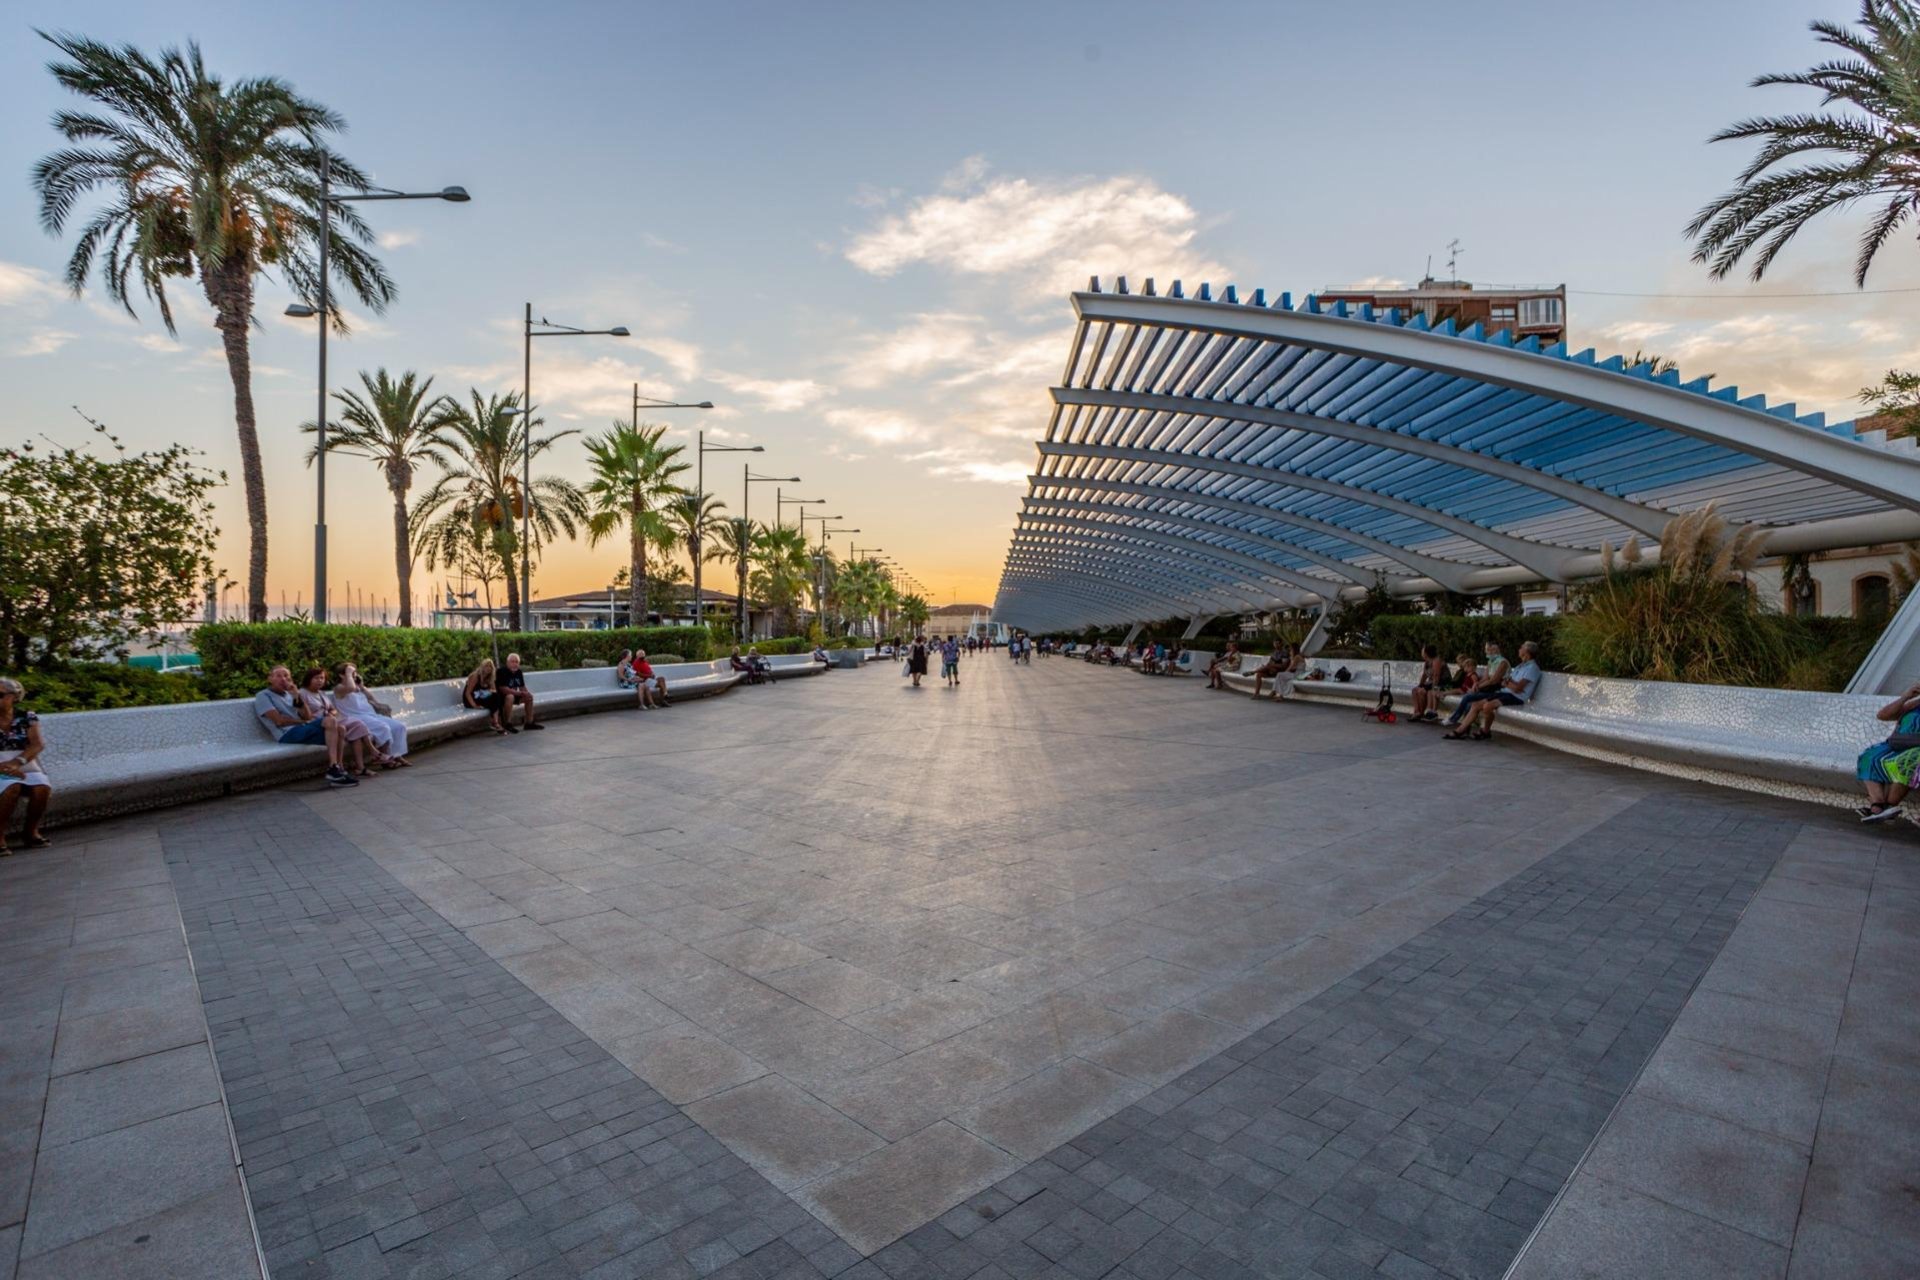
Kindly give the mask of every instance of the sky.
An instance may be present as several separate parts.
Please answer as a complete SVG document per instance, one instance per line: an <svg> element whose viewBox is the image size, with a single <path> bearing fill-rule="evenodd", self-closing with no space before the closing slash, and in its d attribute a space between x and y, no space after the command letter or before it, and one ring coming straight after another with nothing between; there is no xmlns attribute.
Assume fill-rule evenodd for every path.
<svg viewBox="0 0 1920 1280"><path fill-rule="evenodd" d="M1838 0L1699 0L1681 5L1122 3L359 4L308 6L5 0L0 10L0 376L8 390L0 435L83 442L76 406L139 448L185 440L229 470L237 460L230 385L207 308L190 282L172 291L181 327L171 339L148 304L131 319L92 285L76 300L60 281L72 240L41 230L29 170L56 142L47 117L72 101L48 77L40 26L153 49L194 39L222 76L276 75L347 117L339 148L382 184L414 191L464 184L473 201L366 205L400 295L330 349L333 388L380 367L432 375L436 392L519 389L522 309L580 328L628 326L633 337L544 339L533 344L533 397L553 427L602 432L641 395L718 406L645 415L683 443L763 444L756 469L861 533L837 535L835 549L880 547L928 588L934 603L991 599L1072 327L1068 293L1096 275L1287 290L1415 281L1459 239L1459 275L1478 282L1566 282L1571 342L1608 352L1641 349L1844 420L1856 392L1892 367L1920 365L1915 293L1772 299L1753 295L1847 290L1858 217L1834 217L1784 254L1763 283L1715 282L1690 261L1681 228L1737 171L1748 152L1705 139L1736 118L1815 106L1801 90L1748 88L1754 74L1805 67L1820 56L1806 22L1856 16ZM252 359L270 508L270 604L311 602L314 492L298 425L315 414L313 324L284 318L285 284L263 283ZM328 472L332 598L393 596L390 507L374 466L340 457ZM536 596L605 586L624 550L559 543L535 570ZM220 564L244 577L245 524L237 477L221 495ZM1920 255L1910 237L1885 251L1868 288L1920 286ZM739 512L741 455L708 455L707 487ZM584 449L567 440L545 470L585 480ZM771 484L753 486L750 515L772 515Z"/></svg>

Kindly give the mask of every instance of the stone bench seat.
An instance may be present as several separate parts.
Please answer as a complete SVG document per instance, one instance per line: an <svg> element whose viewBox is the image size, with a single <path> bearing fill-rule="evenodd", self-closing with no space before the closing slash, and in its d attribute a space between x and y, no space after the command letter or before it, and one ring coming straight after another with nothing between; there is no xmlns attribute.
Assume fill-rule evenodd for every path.
<svg viewBox="0 0 1920 1280"><path fill-rule="evenodd" d="M200 703L47 714L40 718L47 747L42 760L57 791L51 825L213 796L319 774L325 766L324 747L282 745L269 738L253 713L251 698ZM407 726L410 748L487 728L487 714L461 704L462 679L375 688L373 695ZM614 667L527 672L539 719L635 706L636 692L619 686ZM722 661L656 665L675 700L722 693L738 682L739 677Z"/></svg>
<svg viewBox="0 0 1920 1280"><path fill-rule="evenodd" d="M1860 751L1885 737L1890 727L1873 717L1885 700L1877 696L1613 679L1547 671L1537 696L1523 708L1502 708L1496 732L1597 759L1672 775L1823 803L1854 805L1861 799L1854 768ZM1371 707L1378 699L1381 663L1345 659L1354 676L1350 682L1295 680L1294 699ZM1419 672L1418 662L1391 663L1396 712L1406 716ZM1229 675L1228 684L1244 690L1251 687L1251 675ZM1313 665L1330 672L1344 661L1322 658ZM1454 706L1458 695L1447 694L1443 703Z"/></svg>

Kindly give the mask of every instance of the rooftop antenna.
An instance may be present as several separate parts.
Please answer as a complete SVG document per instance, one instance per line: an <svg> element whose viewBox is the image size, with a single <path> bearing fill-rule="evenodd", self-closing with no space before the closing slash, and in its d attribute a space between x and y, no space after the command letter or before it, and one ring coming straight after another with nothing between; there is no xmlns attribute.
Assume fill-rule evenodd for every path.
<svg viewBox="0 0 1920 1280"><path fill-rule="evenodd" d="M1450 241L1448 246L1449 254L1448 265L1449 279L1457 282L1459 278L1457 268L1457 257L1461 247L1460 241L1456 238Z"/></svg>

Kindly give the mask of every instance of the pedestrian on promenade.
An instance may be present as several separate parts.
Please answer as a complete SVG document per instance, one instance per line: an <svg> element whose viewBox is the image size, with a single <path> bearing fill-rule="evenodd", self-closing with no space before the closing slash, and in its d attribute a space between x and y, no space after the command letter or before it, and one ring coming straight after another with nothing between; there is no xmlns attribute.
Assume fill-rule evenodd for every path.
<svg viewBox="0 0 1920 1280"><path fill-rule="evenodd" d="M955 638L949 634L941 648L943 663L943 677L949 687L957 687L959 680L959 666L960 646Z"/></svg>
<svg viewBox="0 0 1920 1280"><path fill-rule="evenodd" d="M922 678L928 673L928 646L924 635L917 634L909 651L908 662L908 670L915 688L920 687Z"/></svg>

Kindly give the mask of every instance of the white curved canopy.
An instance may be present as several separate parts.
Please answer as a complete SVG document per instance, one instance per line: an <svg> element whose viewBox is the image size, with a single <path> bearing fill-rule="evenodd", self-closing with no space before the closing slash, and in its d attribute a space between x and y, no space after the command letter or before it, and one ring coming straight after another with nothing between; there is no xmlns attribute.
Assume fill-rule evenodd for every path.
<svg viewBox="0 0 1920 1280"><path fill-rule="evenodd" d="M1362 308L1239 298L1231 287L1217 301L1203 284L1197 297L1128 293L1124 282L1072 296L1079 321L1008 558L994 614L1009 624L1060 629L1222 611L1319 603L1360 593L1376 582L1398 594L1486 591L1521 581L1567 582L1597 572L1601 544L1656 537L1671 517L1714 501L1731 521L1764 525L1771 548L1809 550L1920 536L1920 456L1911 440L1893 442L1722 387L1551 347Z"/></svg>

